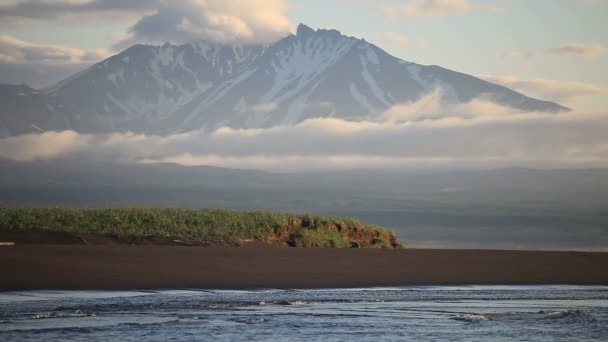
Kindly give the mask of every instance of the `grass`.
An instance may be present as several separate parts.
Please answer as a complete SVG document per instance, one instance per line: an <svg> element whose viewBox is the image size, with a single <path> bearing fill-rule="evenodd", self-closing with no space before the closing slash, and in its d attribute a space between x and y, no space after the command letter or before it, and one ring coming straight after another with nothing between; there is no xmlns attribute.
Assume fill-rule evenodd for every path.
<svg viewBox="0 0 608 342"><path fill-rule="evenodd" d="M278 242L299 247L352 247L394 248L399 246L393 232L377 226L364 224L352 218L281 213L264 211L246 212L216 209L170 209L148 208L91 209L46 208L0 208L0 230L38 230L67 233L76 235L91 234L124 238L140 238L167 237L208 245L239 245L245 241L256 240L269 243Z"/></svg>

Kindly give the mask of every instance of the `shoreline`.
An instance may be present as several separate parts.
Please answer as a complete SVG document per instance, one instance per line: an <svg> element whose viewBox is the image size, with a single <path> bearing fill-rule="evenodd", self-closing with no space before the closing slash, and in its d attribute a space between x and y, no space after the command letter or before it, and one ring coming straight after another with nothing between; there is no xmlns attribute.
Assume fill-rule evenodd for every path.
<svg viewBox="0 0 608 342"><path fill-rule="evenodd" d="M180 288L215 289L322 288L347 288L430 285L608 285L608 273L601 271L608 269L608 252L594 252L419 249L385 250L377 249L275 248L245 247L238 248L218 247L91 245L39 245L32 244L0 247L0 269L4 270L0 282L0 291L53 289L62 290L134 290Z"/></svg>

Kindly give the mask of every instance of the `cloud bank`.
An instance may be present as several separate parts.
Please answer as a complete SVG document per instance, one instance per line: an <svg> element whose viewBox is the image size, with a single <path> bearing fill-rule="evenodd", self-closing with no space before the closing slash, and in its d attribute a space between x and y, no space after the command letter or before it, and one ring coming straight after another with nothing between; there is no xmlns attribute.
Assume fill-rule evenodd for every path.
<svg viewBox="0 0 608 342"><path fill-rule="evenodd" d="M38 44L26 41L7 35L0 35L0 74L2 78L1 83L26 84L36 88L41 88L47 86L89 66L109 56L109 51L102 49L86 50L59 45L47 44Z"/></svg>
<svg viewBox="0 0 608 342"><path fill-rule="evenodd" d="M128 29L127 36L115 44L115 48L119 49L137 43L163 43L167 42L180 43L203 39L218 42L271 42L278 39L291 30L291 25L285 14L288 5L282 0L233 0L229 1L219 0L177 0L169 2L162 1L154 13L144 16Z"/></svg>
<svg viewBox="0 0 608 342"><path fill-rule="evenodd" d="M510 3L506 3L501 1L474 3L468 0L409 0L397 5L386 5L382 6L382 12L385 17L396 18L430 19L431 18L447 16L447 15L462 14L472 12L497 13L503 12L510 7Z"/></svg>
<svg viewBox="0 0 608 342"><path fill-rule="evenodd" d="M0 63L5 63L26 64L30 63L34 64L47 63L76 64L96 62L103 58L107 57L109 53L103 49L87 51L80 49L58 45L44 44L36 44L18 39L7 35L0 35Z"/></svg>
<svg viewBox="0 0 608 342"><path fill-rule="evenodd" d="M111 49L116 52L139 43L160 45L168 42L178 44L201 40L223 43L234 43L243 44L275 41L294 29L286 16L287 8L286 0L131 0L8 0L0 2L0 27L34 27L41 24L66 25L106 25L110 22L124 26L125 31L114 34ZM28 84L35 87L48 86L89 65L109 56L109 52L103 49L90 51L64 46L31 43L3 34L0 38L0 72L3 82Z"/></svg>
<svg viewBox="0 0 608 342"><path fill-rule="evenodd" d="M503 53L503 57L509 59L530 60L541 57L543 55L551 55L563 57L568 56L582 58L587 60L596 59L605 55L608 55L608 46L598 43L566 43L545 50L541 52L518 50L507 51Z"/></svg>
<svg viewBox="0 0 608 342"><path fill-rule="evenodd" d="M269 42L279 38L291 30L292 26L286 16L287 5L284 0L158 0L49 0L45 1L27 0L16 0L0 5L0 22L10 27L27 25L45 21L68 21L85 22L99 19L129 23L129 29L115 45L116 50L137 43L148 43L161 44L166 42L181 43L203 39L218 42Z"/></svg>
<svg viewBox="0 0 608 342"><path fill-rule="evenodd" d="M158 7L164 1L160 0L67 0L8 0L0 4L0 25L19 26L36 24L35 22L53 20L75 20L79 22L94 20L101 16L105 19L118 20L124 20L129 18L133 15L141 15L142 12L150 11Z"/></svg>
<svg viewBox="0 0 608 342"><path fill-rule="evenodd" d="M591 59L599 57L608 54L608 47L602 44L596 43L568 43L547 50L547 53L552 54L564 56L569 55Z"/></svg>
<svg viewBox="0 0 608 342"><path fill-rule="evenodd" d="M493 83L500 84L533 97L549 100L578 107L577 104L586 100L590 97L608 95L608 87L604 87L588 83L537 78L527 78L510 75L479 75L479 77Z"/></svg>
<svg viewBox="0 0 608 342"><path fill-rule="evenodd" d="M169 162L185 165L205 165L278 171L290 171L363 168L367 169L443 167L464 168L518 166L541 167L608 167L608 116L601 113L572 112L557 114L516 112L479 99L466 104L450 106L441 105L439 92L435 93L412 103L395 106L378 119L354 122L333 118L310 119L294 126L279 126L266 129L234 129L225 127L209 132L199 130L168 136L151 136L129 133L119 133L98 135L77 133L70 131L23 135L0 140L0 157L20 161L57 158L91 158L108 161L146 163Z"/></svg>
<svg viewBox="0 0 608 342"><path fill-rule="evenodd" d="M430 18L455 13L461 13L466 12L471 9L472 6L468 0L411 0L397 6L384 6L383 11L384 15L390 17L413 18Z"/></svg>

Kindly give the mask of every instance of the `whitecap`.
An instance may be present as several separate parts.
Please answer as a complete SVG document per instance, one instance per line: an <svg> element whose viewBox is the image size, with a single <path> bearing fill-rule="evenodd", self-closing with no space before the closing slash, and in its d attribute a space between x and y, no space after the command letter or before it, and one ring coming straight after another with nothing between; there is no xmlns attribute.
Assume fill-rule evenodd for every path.
<svg viewBox="0 0 608 342"><path fill-rule="evenodd" d="M484 321L489 321L488 317L485 316L481 314L462 314L464 315L459 315L451 317L451 319L462 321L464 321L474 323Z"/></svg>
<svg viewBox="0 0 608 342"><path fill-rule="evenodd" d="M555 318L562 318L574 316L585 316L588 314L587 313L581 310L577 309L575 310L565 310L557 311L546 313L545 317L550 319Z"/></svg>
<svg viewBox="0 0 608 342"><path fill-rule="evenodd" d="M294 300L296 301L291 301L287 303L290 305L303 305L307 303L304 301L298 300Z"/></svg>
<svg viewBox="0 0 608 342"><path fill-rule="evenodd" d="M42 319L55 318L59 318L63 316L56 312L51 312L49 313L41 313L35 314L31 317L34 319Z"/></svg>

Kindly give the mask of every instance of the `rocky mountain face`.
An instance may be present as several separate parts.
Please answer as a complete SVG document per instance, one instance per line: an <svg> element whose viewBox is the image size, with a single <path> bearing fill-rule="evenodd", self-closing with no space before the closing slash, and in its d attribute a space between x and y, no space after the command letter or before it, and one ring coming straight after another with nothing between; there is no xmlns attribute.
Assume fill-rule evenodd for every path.
<svg viewBox="0 0 608 342"><path fill-rule="evenodd" d="M0 85L0 137L33 132L70 129L82 132L100 132L129 131L156 134L168 134L198 129L212 129L223 126L238 128L256 128L295 124L309 118L330 117L358 120L379 115L394 105L413 101L439 88L444 102L451 103L467 102L481 95L494 102L520 110L556 112L568 109L555 103L533 99L509 89L474 77L435 66L427 66L404 61L363 40L346 36L335 30L315 30L300 24L295 35L290 35L270 45L250 45L236 46L202 42L196 42L177 46L168 44L161 46L136 45L46 89L36 90L24 85Z"/></svg>

